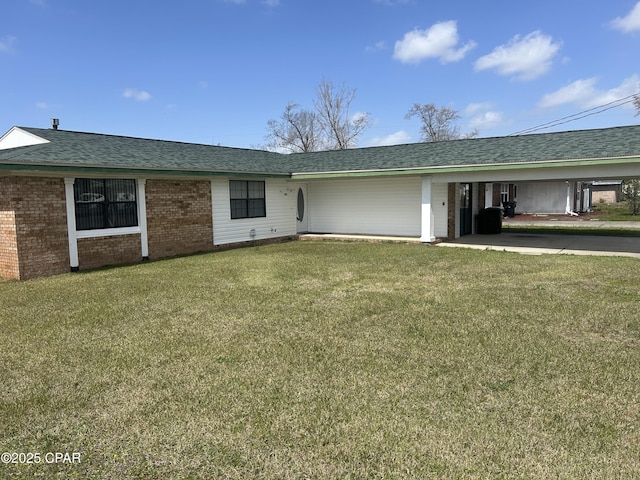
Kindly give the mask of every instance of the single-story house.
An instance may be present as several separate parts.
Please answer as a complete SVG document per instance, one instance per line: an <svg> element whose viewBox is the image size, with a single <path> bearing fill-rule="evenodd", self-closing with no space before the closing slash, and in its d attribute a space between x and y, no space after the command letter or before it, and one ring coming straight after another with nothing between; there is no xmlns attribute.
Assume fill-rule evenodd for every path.
<svg viewBox="0 0 640 480"><path fill-rule="evenodd" d="M579 181L640 177L640 126L636 126L505 137L468 139L288 155L264 151L58 130L57 125L51 129L13 127L0 138L0 277L21 279L210 250L229 245L289 238L304 232L409 236L431 243L440 238L454 238L475 232L474 219L480 210L505 198L516 197L522 202L524 185L562 184L567 196Z"/></svg>
<svg viewBox="0 0 640 480"><path fill-rule="evenodd" d="M622 190L623 180L613 180L605 181L599 180L597 181L593 181L590 186L590 199L591 205L599 203L616 203L623 200L623 192Z"/></svg>
<svg viewBox="0 0 640 480"><path fill-rule="evenodd" d="M513 185L513 190L518 193L513 199L517 204L517 213L563 214L576 215L580 212L590 211L590 202L589 187L592 182L582 181L559 181L537 182L520 182Z"/></svg>

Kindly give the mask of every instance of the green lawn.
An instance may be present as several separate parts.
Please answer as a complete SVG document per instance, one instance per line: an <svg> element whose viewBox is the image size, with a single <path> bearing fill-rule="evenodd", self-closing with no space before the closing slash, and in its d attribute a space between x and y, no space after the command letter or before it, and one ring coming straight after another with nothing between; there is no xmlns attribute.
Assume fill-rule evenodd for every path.
<svg viewBox="0 0 640 480"><path fill-rule="evenodd" d="M305 241L239 249L26 282L0 282L0 451L80 453L80 464L0 464L1 478L230 478L234 479L487 478L637 478L640 473L640 289L637 259L608 257L538 256L403 244Z"/></svg>
<svg viewBox="0 0 640 480"><path fill-rule="evenodd" d="M623 202L613 203L604 203L596 202L592 207L594 218L606 221L633 221L640 222L640 215L631 215L627 202Z"/></svg>

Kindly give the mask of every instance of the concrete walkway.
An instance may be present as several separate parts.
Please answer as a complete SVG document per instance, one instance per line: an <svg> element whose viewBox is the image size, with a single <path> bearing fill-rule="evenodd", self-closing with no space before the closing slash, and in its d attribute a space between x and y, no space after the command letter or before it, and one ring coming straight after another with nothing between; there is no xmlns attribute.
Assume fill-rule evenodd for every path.
<svg viewBox="0 0 640 480"><path fill-rule="evenodd" d="M299 240L332 240L355 241L385 242L408 243L421 243L419 237L390 236L374 235L344 234L319 234L308 233L299 235Z"/></svg>
<svg viewBox="0 0 640 480"><path fill-rule="evenodd" d="M638 237L621 237L599 236L542 234L508 233L504 233L493 235L468 235L457 239L439 243L438 246L453 247L462 247L489 250L516 252L526 254L563 254L613 256L623 256L640 258L640 231Z"/></svg>
<svg viewBox="0 0 640 480"><path fill-rule="evenodd" d="M615 256L622 256L640 258L640 222L611 222L542 221L538 222L518 222L518 225L539 226L548 226L552 223L557 226L586 226L604 228L638 228L638 237L620 237L602 236L513 233L503 230L503 233L494 235L483 235L477 234L464 236L458 239L441 242L435 245L442 247L461 247L488 250L516 252L526 254L561 254ZM302 240L336 240L386 242L420 243L420 238L414 237L332 234L303 234L298 237Z"/></svg>
<svg viewBox="0 0 640 480"><path fill-rule="evenodd" d="M618 228L629 229L638 229L640 235L640 222L630 221L605 221L593 219L594 220L542 220L536 221L512 219L504 219L503 223L503 227L521 227L529 226L552 227L560 227L597 228L609 228L614 229Z"/></svg>

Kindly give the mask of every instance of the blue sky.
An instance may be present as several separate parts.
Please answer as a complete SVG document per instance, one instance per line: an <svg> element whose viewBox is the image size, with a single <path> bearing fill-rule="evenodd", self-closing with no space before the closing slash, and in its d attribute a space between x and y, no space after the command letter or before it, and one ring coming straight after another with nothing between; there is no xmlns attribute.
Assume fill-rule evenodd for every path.
<svg viewBox="0 0 640 480"><path fill-rule="evenodd" d="M616 0L589 2L582 0L490 1L364 0L185 0L178 2L141 0L3 0L0 6L0 131L4 132L14 125L48 127L50 117L60 118L60 129L75 130L252 148L265 144L267 120L278 118L289 101L311 109L316 88L322 79L357 89L352 113L369 112L373 124L359 140L358 146L419 142L419 120L404 117L414 103L432 103L459 111L462 133L477 129L482 137L508 135L561 119L563 123L539 131L571 130L637 124L640 120L628 100L630 95L640 92L640 0Z"/></svg>

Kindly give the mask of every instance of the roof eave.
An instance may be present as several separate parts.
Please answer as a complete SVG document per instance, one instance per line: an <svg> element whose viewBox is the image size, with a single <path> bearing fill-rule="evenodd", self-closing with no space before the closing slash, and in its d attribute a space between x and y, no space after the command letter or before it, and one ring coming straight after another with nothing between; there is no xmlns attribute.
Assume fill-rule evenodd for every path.
<svg viewBox="0 0 640 480"><path fill-rule="evenodd" d="M53 165L30 164L0 163L0 170L4 170L37 173L38 172L44 172L66 174L109 174L141 176L172 176L209 177L214 176L237 177L285 178L290 178L290 173L286 172L237 171L217 170L164 169L91 166Z"/></svg>
<svg viewBox="0 0 640 480"><path fill-rule="evenodd" d="M449 165L441 166L380 169L354 170L311 172L293 172L291 176L294 179L314 179L344 177L358 177L392 175L432 175L440 173L452 173L456 172L463 173L496 170L519 170L535 168L556 168L570 166L587 166L617 163L622 164L640 162L640 156L625 156L623 157L616 157L589 159L569 159L529 162L507 163L476 164L453 166Z"/></svg>

